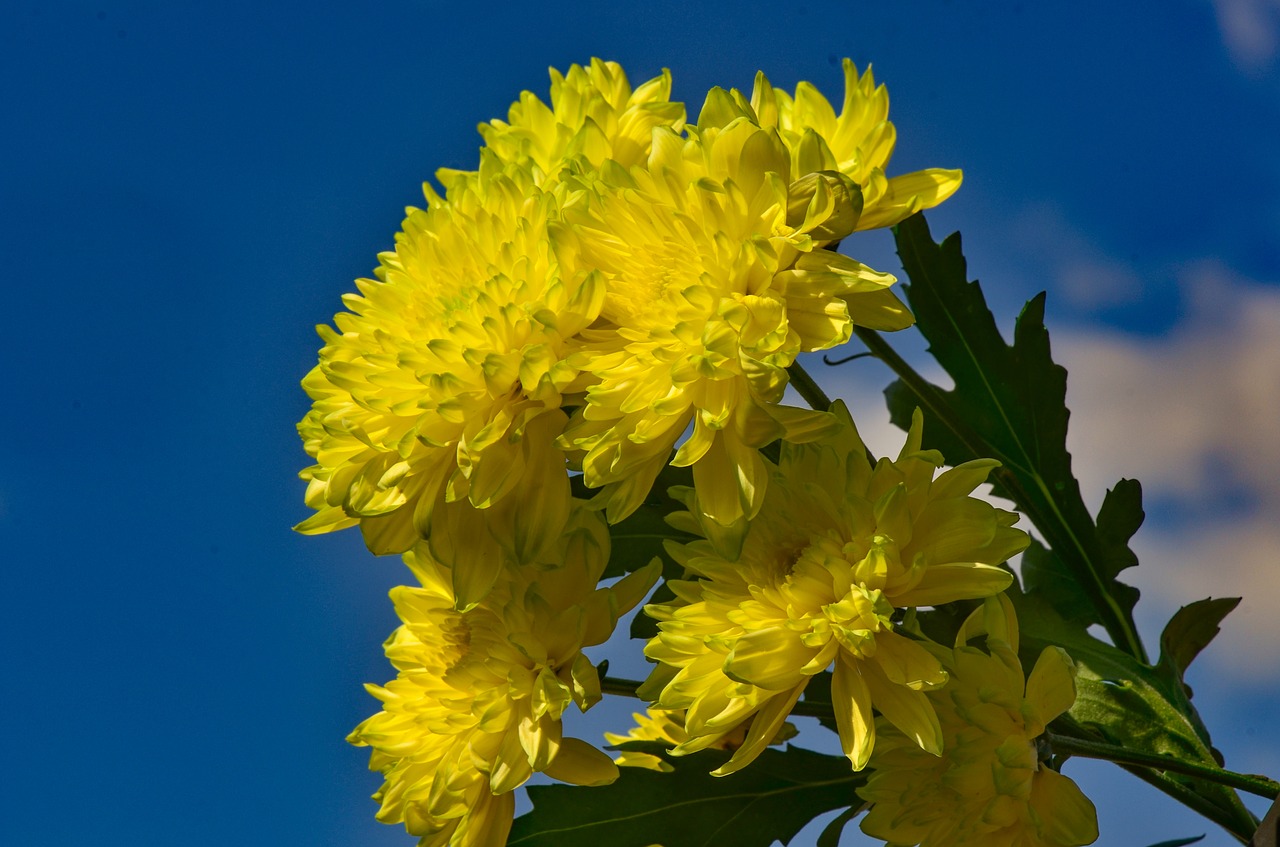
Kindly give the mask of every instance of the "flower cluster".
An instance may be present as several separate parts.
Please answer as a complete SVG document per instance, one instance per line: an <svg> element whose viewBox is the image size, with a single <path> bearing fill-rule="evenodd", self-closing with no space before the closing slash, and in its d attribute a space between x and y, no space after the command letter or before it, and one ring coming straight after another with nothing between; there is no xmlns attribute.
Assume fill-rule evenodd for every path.
<svg viewBox="0 0 1280 847"><path fill-rule="evenodd" d="M390 593L402 624L383 645L399 676L385 686L366 686L384 707L354 730L348 741L373 748L370 766L386 779L376 798L381 802L379 821L401 822L426 845L490 845L504 843L514 808L511 792L537 771L574 784L603 784L616 777L616 768L608 756L586 742L562 735L561 717L571 704L585 710L600 700L600 678L581 648L601 644L612 632L619 615L634 607L651 588L659 570L656 564L632 573L609 588L595 588L609 554L609 536L598 515L578 506L546 564L510 569L480 603L460 610L449 570L422 545L404 557L420 585L398 587Z"/></svg>
<svg viewBox="0 0 1280 847"><path fill-rule="evenodd" d="M858 793L873 806L860 825L865 833L896 845L1012 847L1073 847L1090 844L1099 837L1095 809L1073 781L1044 764L1036 743L1049 722L1066 711L1075 700L1075 664L1060 647L1046 646L1026 679L1018 655L1018 625L1011 603L1003 595L988 600L962 625L953 650L931 645L932 651L952 676L946 688L927 694L941 721L945 748L940 756L928 755L892 725L881 725L881 740L870 760L872 776ZM987 652L967 643L985 634Z"/></svg>
<svg viewBox="0 0 1280 847"><path fill-rule="evenodd" d="M837 250L855 232L892 225L949 197L960 185L959 171L932 169L891 177L885 173L896 139L884 87L846 61L840 113L808 83L782 92L760 74L751 93L715 88L691 124L666 72L633 89L618 64L597 60L553 75L549 103L525 91L503 119L480 126L484 142L476 170L440 170L424 209L410 209L395 244L321 335L319 363L302 383L314 404L298 427L313 464L302 472L313 515L296 527L307 534L358 526L372 553L402 555L418 582L391 592L402 625L384 645L397 679L368 689L383 705L348 740L372 748L371 767L383 774L378 820L402 823L426 845L498 845L512 825L512 791L536 772L581 785L608 783L618 770L606 754L561 732L569 705L585 710L600 699L601 680L582 650L608 640L619 617L640 603L662 570L656 560L601 588L610 555L610 530L646 503L665 467L688 468L693 487L671 489L686 510L665 515L669 524L699 539L666 547L684 577L667 581L676 600L645 607L660 629L644 651L656 667L639 691L654 707L626 740L663 741L678 755L709 748L732 751L720 774L736 771L793 732L786 720L813 677L831 668L831 700L842 746L854 769L876 766L877 822L912 802L885 762L905 745L936 762L967 754L941 697L961 696L963 647L946 654L904 622L911 608L993 597L1011 582L1001 564L1028 544L1013 515L972 496L997 463L977 460L939 473L943 457L922 447L919 415L897 460L870 461L847 410L794 408L783 399L800 354L843 345L858 327L892 332L914 321L892 290L895 279ZM669 770L664 760L634 751L617 763ZM916 835L894 820L875 829L896 841Z"/></svg>
<svg viewBox="0 0 1280 847"><path fill-rule="evenodd" d="M996 464L977 460L934 476L942 456L920 448L922 418L918 413L898 460L872 463L843 405L836 404L837 434L810 444L784 444L762 510L749 529L740 555L725 557L708 540L670 546L671 553L697 580L671 583L679 601L645 609L662 623L645 654L659 663L645 687L660 708L688 709L684 728L689 738L673 749L678 754L700 750L754 715L746 741L720 770L726 774L746 766L770 740L814 676L833 666L832 698L842 746L854 769L865 768L875 741L872 706L923 749L937 756L944 744L937 717L925 693L946 683L948 676L938 659L917 641L897 632L894 617L898 609L992 596L1010 585L1011 573L995 566L1027 546L1028 537L1011 526L1017 517L970 495ZM690 530L705 535L716 527L700 510L700 491L686 492L689 510L677 519Z"/></svg>

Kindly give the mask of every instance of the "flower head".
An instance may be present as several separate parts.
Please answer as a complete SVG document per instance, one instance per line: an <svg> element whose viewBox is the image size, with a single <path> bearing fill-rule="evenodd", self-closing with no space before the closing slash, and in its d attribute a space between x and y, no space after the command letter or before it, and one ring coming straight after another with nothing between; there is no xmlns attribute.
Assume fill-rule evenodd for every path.
<svg viewBox="0 0 1280 847"><path fill-rule="evenodd" d="M848 232L856 218L856 189L837 173L792 180L790 158L777 133L742 116L723 127L692 128L687 138L659 127L647 167L628 169L606 162L595 179L583 179L565 211L577 241L563 240L562 262L598 268L607 289L598 322L582 334L582 350L569 361L592 378L585 403L561 440L566 447L585 451L582 465L587 486L602 487L611 522L625 517L639 505L687 427L693 430L671 463L692 468L703 511L721 526L741 529L762 504L768 476L757 449L781 437L797 443L815 438L835 426L829 415L779 405L788 381L786 369L801 352L826 349L848 340L853 324L893 330L909 326L913 318L887 288L894 280L822 246Z"/></svg>
<svg viewBox="0 0 1280 847"><path fill-rule="evenodd" d="M627 734L605 733L605 739L609 744L618 745L636 741L659 742L674 746L689 740L685 727L685 713L681 711L663 711L649 708L645 714L632 713L636 725ZM623 750L614 761L619 766L639 767L668 773L674 769L660 757L636 750ZM744 742L749 725L749 721L742 724L734 731L720 738L707 749L734 751ZM771 745L781 744L798 734L794 725L788 722L783 725L771 741Z"/></svg>
<svg viewBox="0 0 1280 847"><path fill-rule="evenodd" d="M496 577L495 560L482 543L491 533L517 562L531 560L556 537L568 514L570 494L564 454L553 444L567 420L560 403L579 375L565 360L569 339L597 317L605 292L597 274L562 275L552 247L559 205L553 195L536 187L527 173L487 157L480 173L454 184L447 202L430 193L427 210L410 210L393 252L381 254L377 280L358 280L359 293L344 297L347 310L318 330L324 341L318 366L302 382L315 404L298 428L316 464L301 473L308 480L307 503L318 512L297 528L304 533L323 532L359 523L374 553L401 553L424 537L447 564L475 549L466 571L485 575L467 603L479 598ZM477 516L476 510L490 510L519 490L520 507Z"/></svg>
<svg viewBox="0 0 1280 847"><path fill-rule="evenodd" d="M1049 722L1069 709L1075 699L1075 666L1061 647L1046 647L1027 678L1018 659L1018 627L1011 602L1002 595L990 599L961 626L954 650L933 648L951 676L946 686L927 694L940 719L944 741L941 757L926 754L893 726L880 725L881 736L870 762L871 777L857 793L874 805L860 825L865 833L896 845L1011 847L1073 847L1092 843L1098 836L1095 808L1073 781L1049 767L1035 744ZM985 633L987 652L968 644L969 640Z"/></svg>
<svg viewBox="0 0 1280 847"><path fill-rule="evenodd" d="M643 163L648 156L653 128L663 126L680 132L685 122L685 109L682 103L670 102L671 76L665 68L661 74L633 90L622 67L616 63L593 58L587 67L572 65L566 75L550 68L550 106L526 90L511 107L506 121L496 119L478 127L488 149L502 161L516 163L531 170L540 185L546 186L558 181L564 168L573 162L579 168L595 168L610 159L627 167ZM442 184L449 185L464 172L445 169L436 174Z"/></svg>
<svg viewBox="0 0 1280 847"><path fill-rule="evenodd" d="M796 176L830 169L843 173L862 189L863 207L855 230L866 230L894 225L914 213L940 204L961 186L961 171L933 168L890 178L884 175L896 143L896 130L888 118L889 99L885 85L876 85L870 67L860 76L852 60L844 59L843 68L846 89L841 112L838 117L829 101L809 82L799 82L794 95L773 88L762 72L757 75L749 105L762 126L776 127L790 152ZM735 91L735 100L744 106L747 100Z"/></svg>
<svg viewBox="0 0 1280 847"><path fill-rule="evenodd" d="M647 605L646 612L659 620L659 634L646 645L646 656L660 663L642 690L661 709L686 709L686 740L672 752L687 753L708 746L755 715L744 743L720 772L729 773L748 764L772 738L813 675L833 665L832 696L842 747L856 770L865 767L874 744L873 706L917 745L936 755L942 748L941 730L926 691L942 686L948 676L937 658L918 642L895 631L895 610L993 595L1009 585L1012 575L995 565L1027 546L1027 535L1011 526L1017 517L969 495L998 463L988 460L972 461L933 477L943 457L921 447L921 417L918 412L898 460L881 459L873 468L842 404L834 408L843 423L836 435L804 446L784 444L763 508L749 529L739 557L724 557L708 540L669 546L669 550L696 580L671 582L678 599L672 605ZM699 514L699 493L685 493L691 510L674 519L682 529L705 535L717 528Z"/></svg>
<svg viewBox="0 0 1280 847"><path fill-rule="evenodd" d="M425 846L483 847L504 842L513 810L510 792L537 771L580 785L612 781L617 771L608 756L585 742L562 736L561 717L571 703L585 710L601 698L597 672L581 649L607 640L620 614L637 604L657 578L657 562L626 577L611 588L594 589L608 556L608 534L599 515L578 507L558 548L555 563L508 569L483 602L459 612L449 572L422 546L404 556L421 587L397 587L390 592L402 624L387 641L384 650L400 674L385 686L366 686L384 707L353 730L349 742L373 748L370 765L386 778L375 798L381 802L378 820L403 823Z"/></svg>

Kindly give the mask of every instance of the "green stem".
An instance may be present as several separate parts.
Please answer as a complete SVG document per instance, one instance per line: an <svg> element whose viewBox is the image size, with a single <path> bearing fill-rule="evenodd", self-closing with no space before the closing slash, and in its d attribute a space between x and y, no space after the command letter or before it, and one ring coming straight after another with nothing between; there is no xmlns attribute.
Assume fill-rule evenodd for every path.
<svg viewBox="0 0 1280 847"><path fill-rule="evenodd" d="M1243 774L1178 759L1168 755L1147 753L1109 744L1070 737L1048 732L1047 737L1055 753L1062 752L1086 758L1105 759L1116 763L1149 767L1159 771L1167 771L1184 774L1249 792L1273 800L1280 795L1280 784L1263 776Z"/></svg>
<svg viewBox="0 0 1280 847"><path fill-rule="evenodd" d="M829 411L832 404L831 400L797 360L788 369L791 384L812 409L819 411ZM869 465L874 468L877 463L877 458L869 449L864 446L865 454ZM770 455L770 460L777 461L776 457Z"/></svg>
<svg viewBox="0 0 1280 847"><path fill-rule="evenodd" d="M814 409L818 411L828 411L832 405L832 401L818 384L796 360L787 369L790 379L790 383L807 403Z"/></svg>
<svg viewBox="0 0 1280 847"><path fill-rule="evenodd" d="M600 681L601 693L638 698L637 690L642 683L638 681L621 678L605 676Z"/></svg>

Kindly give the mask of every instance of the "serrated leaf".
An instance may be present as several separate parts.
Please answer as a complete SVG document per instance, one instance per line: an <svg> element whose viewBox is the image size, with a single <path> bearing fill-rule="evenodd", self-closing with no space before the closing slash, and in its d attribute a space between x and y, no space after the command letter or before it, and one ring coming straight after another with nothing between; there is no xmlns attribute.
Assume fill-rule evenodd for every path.
<svg viewBox="0 0 1280 847"><path fill-rule="evenodd" d="M1170 670L1181 679L1190 663L1212 640L1220 631L1219 625L1226 616L1237 607L1241 598L1209 598L1194 602L1180 608L1172 617L1162 632L1160 665Z"/></svg>
<svg viewBox="0 0 1280 847"><path fill-rule="evenodd" d="M1012 500L1030 518L1088 598L1097 620L1123 649L1143 662L1147 659L1132 617L1137 590L1116 580L1119 570L1135 563L1126 541L1141 520L1140 489L1123 481L1110 496L1103 527L1095 524L1084 504L1065 444L1069 412L1065 404L1066 370L1052 360L1048 333L1043 323L1045 297L1042 293L1027 303L1015 325L1013 345L1005 343L977 282L968 281L958 233L936 245L922 216L917 214L896 227L897 246L911 284L902 286L931 352L956 384L948 391L915 376L902 376L885 391L894 423L906 429L917 405L925 413L924 446L939 449L952 465L976 458L996 458L1004 465L991 476L997 494ZM879 337L859 331L870 345Z"/></svg>
<svg viewBox="0 0 1280 847"><path fill-rule="evenodd" d="M1150 847L1182 847L1199 842L1205 838L1205 833L1195 837L1162 841L1156 844L1150 845Z"/></svg>
<svg viewBox="0 0 1280 847"><path fill-rule="evenodd" d="M1064 621L1074 625L1074 629L1084 632L1096 617L1091 603L1078 582L1055 553L1047 548L1036 539L1032 539L1028 549L1024 551L1020 569L1026 593L1049 599L1055 611Z"/></svg>
<svg viewBox="0 0 1280 847"><path fill-rule="evenodd" d="M767 749L748 768L726 777L712 777L709 772L726 762L730 754L722 751L706 751L685 757L666 757L674 770L667 774L640 768L621 768L620 779L608 786L589 788L563 785L532 786L527 790L534 810L516 819L507 842L508 847L648 847L655 844L665 847L768 847L777 839L787 844L803 826L818 815L859 802L853 790L864 781L862 774L851 772L847 758L822 755L802 748L788 747L784 750Z"/></svg>
<svg viewBox="0 0 1280 847"><path fill-rule="evenodd" d="M1138 558L1127 544L1145 520L1145 512L1142 506L1141 484L1136 480L1120 479L1113 488L1107 491L1097 517L1096 526L1101 552L1100 561L1103 573L1112 578L1111 591L1127 609L1132 609L1136 604L1139 594L1138 589L1113 579L1123 570L1138 565Z"/></svg>

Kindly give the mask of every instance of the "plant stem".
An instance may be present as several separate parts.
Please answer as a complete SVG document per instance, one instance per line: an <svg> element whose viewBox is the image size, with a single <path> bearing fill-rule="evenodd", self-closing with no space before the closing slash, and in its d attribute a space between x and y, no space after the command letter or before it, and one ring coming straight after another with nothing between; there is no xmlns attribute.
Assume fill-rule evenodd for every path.
<svg viewBox="0 0 1280 847"><path fill-rule="evenodd" d="M1248 775L1177 759L1171 756L1138 751L1114 745L1049 733L1047 737L1055 752L1062 752L1087 758L1104 759L1117 763L1149 767L1159 771L1168 771L1185 774L1242 790L1273 800L1280 795L1280 784L1263 776Z"/></svg>
<svg viewBox="0 0 1280 847"><path fill-rule="evenodd" d="M615 677L606 676L600 680L601 693L640 698L636 691L642 683L638 681Z"/></svg>
<svg viewBox="0 0 1280 847"><path fill-rule="evenodd" d="M818 411L828 411L832 405L832 401L818 384L796 360L787 369L790 379L790 383L807 403L814 409Z"/></svg>

